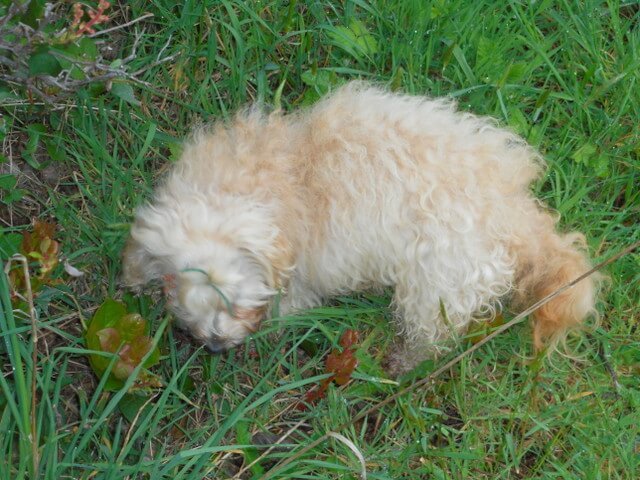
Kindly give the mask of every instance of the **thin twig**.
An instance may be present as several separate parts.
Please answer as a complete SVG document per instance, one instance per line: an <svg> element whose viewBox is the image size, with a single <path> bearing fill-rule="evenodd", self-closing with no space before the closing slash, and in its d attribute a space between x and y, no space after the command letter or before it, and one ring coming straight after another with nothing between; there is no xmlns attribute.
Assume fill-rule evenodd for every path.
<svg viewBox="0 0 640 480"><path fill-rule="evenodd" d="M134 77L136 77L150 69L167 62L174 60L174 59L183 52L178 52L178 53L170 55L161 59L157 60L146 66L130 74Z"/></svg>
<svg viewBox="0 0 640 480"><path fill-rule="evenodd" d="M123 457L128 453L128 449L124 448L128 445L131 435L139 419L143 413L146 413L146 408L152 401L156 399L157 394L150 395L145 402L138 410L134 418L130 424L121 447L120 450L120 454L117 460L120 462L123 461Z"/></svg>
<svg viewBox="0 0 640 480"><path fill-rule="evenodd" d="M591 269L535 303L508 322L504 324L475 344L449 361L433 372L419 381L404 388L393 394L357 415L352 419L338 426L334 431L341 431L357 422L409 392L430 383L437 377L458 363L465 357L477 350L503 332L522 321L529 315L559 295L594 273L640 247L640 241L637 241L606 260L602 261ZM271 477L277 472L321 443L328 438L330 434L324 434L292 455L278 463L260 478L265 479Z"/></svg>
<svg viewBox="0 0 640 480"><path fill-rule="evenodd" d="M98 36L118 30L132 25L155 15L152 13L146 13L140 17L123 24L117 25L104 30L98 31L96 33L86 36L89 38L94 38Z"/></svg>
<svg viewBox="0 0 640 480"><path fill-rule="evenodd" d="M168 38L167 41L159 51L157 55L156 56L156 61L159 61L165 51L171 43L173 35L173 33L171 33Z"/></svg>
<svg viewBox="0 0 640 480"><path fill-rule="evenodd" d="M2 27L8 23L15 16L23 14L27 9L30 2L26 1L27 2L11 2L11 3L7 12L3 17L0 17L0 27Z"/></svg>

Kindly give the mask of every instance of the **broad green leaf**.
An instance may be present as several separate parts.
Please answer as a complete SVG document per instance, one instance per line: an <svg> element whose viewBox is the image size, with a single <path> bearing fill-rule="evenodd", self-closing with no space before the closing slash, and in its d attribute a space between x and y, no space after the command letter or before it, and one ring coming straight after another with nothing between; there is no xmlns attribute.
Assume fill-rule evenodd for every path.
<svg viewBox="0 0 640 480"><path fill-rule="evenodd" d="M125 304L108 298L96 312L90 322L85 336L87 347L92 350L116 354L120 357L115 362L105 386L106 390L116 390L122 387L127 379L132 373L152 347L152 340L148 335L148 324L138 313L128 313ZM94 354L89 356L90 365L96 374L102 376L113 360L107 356ZM143 366L148 368L159 362L159 350L155 348ZM142 372L139 379L142 384L154 385L158 384L148 372Z"/></svg>
<svg viewBox="0 0 640 480"><path fill-rule="evenodd" d="M9 190L14 188L17 182L17 178L13 175L9 174L3 174L1 175L0 176L0 190Z"/></svg>
<svg viewBox="0 0 640 480"><path fill-rule="evenodd" d="M147 322L142 317L142 316L136 313L128 313L121 318L117 323L117 327L122 334L125 341L134 341L139 337L147 334L146 328Z"/></svg>
<svg viewBox="0 0 640 480"><path fill-rule="evenodd" d="M601 153L601 154L593 156L589 162L589 166L594 169L597 176L601 178L605 178L609 176L609 168L610 160L608 155Z"/></svg>
<svg viewBox="0 0 640 480"><path fill-rule="evenodd" d="M87 37L83 37L72 42L55 47L55 51L59 54L56 57L63 69L69 70L71 78L81 80L87 77L81 67L80 62L90 62L95 60L98 55L98 50L94 40Z"/></svg>
<svg viewBox="0 0 640 480"><path fill-rule="evenodd" d="M329 30L329 36L335 45L349 53L353 56L359 59L361 54L368 55L375 54L378 50L378 44L374 36L370 34L363 23L358 20L352 20L348 27L342 26L336 27Z"/></svg>
<svg viewBox="0 0 640 480"><path fill-rule="evenodd" d="M18 233L0 233L0 257L3 259L8 259L13 255L20 252L20 248L22 241L23 236Z"/></svg>
<svg viewBox="0 0 640 480"><path fill-rule="evenodd" d="M13 203L23 198L26 192L25 190L21 189L14 189L4 195L2 199L2 202L8 205Z"/></svg>
<svg viewBox="0 0 640 480"><path fill-rule="evenodd" d="M527 72L527 65L523 62L518 62L511 64L507 72L506 79L506 83L517 83L524 79Z"/></svg>
<svg viewBox="0 0 640 480"><path fill-rule="evenodd" d="M30 76L45 75L56 76L62 69L61 65L57 58L48 52L43 52L41 53L36 53L29 58L28 63Z"/></svg>
<svg viewBox="0 0 640 480"><path fill-rule="evenodd" d="M178 142L167 143L168 149L169 147L170 155L169 160L174 162L178 161L182 154L183 148L183 147L182 143Z"/></svg>
<svg viewBox="0 0 640 480"><path fill-rule="evenodd" d="M588 165L590 158L595 154L597 150L596 146L590 143L585 143L573 153L572 157L577 163L581 163L587 165Z"/></svg>
<svg viewBox="0 0 640 480"><path fill-rule="evenodd" d="M134 91L130 84L122 82L113 82L110 92L115 96L123 100L128 103L135 105L140 105L140 103L135 97Z"/></svg>
<svg viewBox="0 0 640 480"><path fill-rule="evenodd" d="M301 76L302 81L306 84L317 88L324 92L328 91L330 88L338 82L338 77L335 72L327 70L316 70L314 73L312 70L304 71Z"/></svg>
<svg viewBox="0 0 640 480"><path fill-rule="evenodd" d="M24 14L20 18L21 22L33 28L38 28L39 20L43 19L46 1L44 0L31 0Z"/></svg>
<svg viewBox="0 0 640 480"><path fill-rule="evenodd" d="M256 477L264 475L264 469L260 462L253 463L259 456L259 452L257 448L245 448L242 452L244 456L246 464L253 464L251 471ZM249 430L250 425L248 419L242 419L236 423L236 441L240 444L248 445L252 444L252 437Z"/></svg>
<svg viewBox="0 0 640 480"><path fill-rule="evenodd" d="M126 393L118 403L118 408L123 415L129 422L133 422L136 417L144 406L144 413L146 414L151 409L152 405L150 404L145 407L145 403L149 400L148 396Z"/></svg>
<svg viewBox="0 0 640 480"><path fill-rule="evenodd" d="M323 96L330 92L332 88L340 84L341 82L338 76L335 72L328 70L306 70L301 76L301 78L304 83L312 88L306 91L301 103L304 105L308 105L313 103Z"/></svg>
<svg viewBox="0 0 640 480"><path fill-rule="evenodd" d="M453 55L453 51L456 46L457 46L456 42L451 42L444 39L443 42L448 46L442 56L442 70L443 70L447 67L450 62Z"/></svg>
<svg viewBox="0 0 640 480"><path fill-rule="evenodd" d="M394 91L398 91L402 89L403 85L405 72L404 68L401 66L396 69L392 77L390 88Z"/></svg>
<svg viewBox="0 0 640 480"><path fill-rule="evenodd" d="M107 89L106 88L106 84L103 82L92 82L83 90L79 90L79 96L84 94L85 98L89 97L92 98L96 98L105 93Z"/></svg>
<svg viewBox="0 0 640 480"><path fill-rule="evenodd" d="M45 147L51 159L57 162L62 162L66 157L59 138L54 139L47 139L44 141Z"/></svg>
<svg viewBox="0 0 640 480"><path fill-rule="evenodd" d="M120 343L111 350L111 343L115 343L115 334L110 332L116 330L112 328L122 316L126 314L126 309L122 303L107 299L101 306L94 315L85 334L85 338L88 348L92 350L114 352L120 347ZM109 357L97 355L89 355L89 361L92 368L98 376L102 376L108 367L111 361ZM105 384L105 390L116 390L122 387L125 382L117 377L116 373L117 369L117 365L112 369L112 373Z"/></svg>
<svg viewBox="0 0 640 480"><path fill-rule="evenodd" d="M30 137L46 133L47 130L45 124L35 123L34 124L30 124L27 128Z"/></svg>
<svg viewBox="0 0 640 480"><path fill-rule="evenodd" d="M126 314L126 307L121 303L111 299L107 299L98 309L91 320L86 333L87 343L90 349L100 350L98 341L96 335L98 331L115 326L118 321Z"/></svg>
<svg viewBox="0 0 640 480"><path fill-rule="evenodd" d="M245 464L253 464L251 470L256 477L264 476L264 469L260 462L253 463L260 455L258 448L246 448L242 450L244 457ZM249 430L251 426L248 420L242 418L236 425L236 441L243 445L251 445L253 441L251 434Z"/></svg>
<svg viewBox="0 0 640 480"><path fill-rule="evenodd" d="M85 61L91 61L96 59L98 55L98 49L94 40L87 37L83 37L78 40L69 44L67 48L67 52L71 54L75 57Z"/></svg>
<svg viewBox="0 0 640 480"><path fill-rule="evenodd" d="M432 4L430 10L430 17L432 20L446 15L449 13L450 7L448 4L447 0L435 0Z"/></svg>
<svg viewBox="0 0 640 480"><path fill-rule="evenodd" d="M476 61L478 65L492 64L493 65L501 63L502 59L501 55L497 54L497 47L496 42L487 38L483 36L478 40L476 57Z"/></svg>
<svg viewBox="0 0 640 480"><path fill-rule="evenodd" d="M31 124L26 129L28 136L27 141L21 155L26 162L33 168L37 169L41 169L43 165L40 164L34 156L37 150L41 137L46 131L46 127L42 124Z"/></svg>
<svg viewBox="0 0 640 480"><path fill-rule="evenodd" d="M530 126L529 122L525 116L520 109L514 107L508 110L509 118L509 124L520 136L526 137L528 131Z"/></svg>
<svg viewBox="0 0 640 480"><path fill-rule="evenodd" d="M538 109L542 107L545 103L549 97L551 92L550 90L545 89L536 101L535 108Z"/></svg>

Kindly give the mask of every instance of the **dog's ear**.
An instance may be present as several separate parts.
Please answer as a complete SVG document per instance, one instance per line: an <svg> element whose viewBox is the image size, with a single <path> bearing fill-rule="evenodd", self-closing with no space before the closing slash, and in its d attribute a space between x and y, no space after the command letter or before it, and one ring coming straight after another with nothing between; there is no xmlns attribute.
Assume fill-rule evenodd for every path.
<svg viewBox="0 0 640 480"><path fill-rule="evenodd" d="M150 280L152 276L152 261L151 256L144 246L131 236L129 236L122 253L123 274L122 278L125 285L132 287L142 286Z"/></svg>
<svg viewBox="0 0 640 480"><path fill-rule="evenodd" d="M295 261L293 251L293 247L291 244L281 232L275 239L273 252L268 257L273 267L273 272L275 285L278 289L287 287L288 279L294 267Z"/></svg>
<svg viewBox="0 0 640 480"><path fill-rule="evenodd" d="M293 250L289 241L280 233L275 239L268 251L259 251L246 245L242 250L256 263L260 266L264 273L266 282L269 287L275 289L285 288L288 282L288 278L294 265Z"/></svg>

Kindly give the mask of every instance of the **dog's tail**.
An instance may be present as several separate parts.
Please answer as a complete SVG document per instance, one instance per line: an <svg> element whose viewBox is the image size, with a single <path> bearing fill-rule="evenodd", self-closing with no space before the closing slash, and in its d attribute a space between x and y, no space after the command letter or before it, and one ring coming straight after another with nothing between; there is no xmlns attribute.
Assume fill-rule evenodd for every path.
<svg viewBox="0 0 640 480"><path fill-rule="evenodd" d="M589 270L591 265L585 253L586 243L583 235L579 233L559 234L555 228L555 219L547 213L540 212L532 230L520 238L516 249L517 257L515 305L523 308L549 295ZM582 325L588 317L598 319L595 307L597 292L603 276L596 272L555 297L533 313L533 336L535 348L539 350L545 345L555 346L565 338L568 331Z"/></svg>

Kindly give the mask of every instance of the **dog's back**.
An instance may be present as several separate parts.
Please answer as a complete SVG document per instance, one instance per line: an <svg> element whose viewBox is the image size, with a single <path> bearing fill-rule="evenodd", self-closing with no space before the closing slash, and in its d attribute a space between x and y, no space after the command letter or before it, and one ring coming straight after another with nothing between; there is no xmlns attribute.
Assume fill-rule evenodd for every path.
<svg viewBox="0 0 640 480"><path fill-rule="evenodd" d="M556 217L542 208L529 189L545 165L540 155L515 134L497 126L495 120L457 111L452 101L394 94L354 81L306 112L307 150L299 158L311 172L306 181L326 197L316 238L326 238L323 244L310 246L308 256L302 256L301 267L317 277L309 282L322 287L325 296L376 283L396 286L395 301L404 320L404 328L435 341L446 333L439 302L443 302L453 328L466 326L471 317L491 314L503 296L510 294L518 308L534 302L590 269L581 233L558 234ZM593 313L598 277L591 277L548 303L534 315L534 340L539 348L545 339L555 342Z"/></svg>

